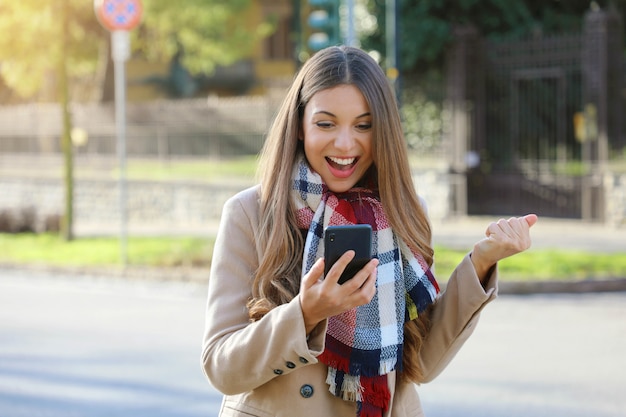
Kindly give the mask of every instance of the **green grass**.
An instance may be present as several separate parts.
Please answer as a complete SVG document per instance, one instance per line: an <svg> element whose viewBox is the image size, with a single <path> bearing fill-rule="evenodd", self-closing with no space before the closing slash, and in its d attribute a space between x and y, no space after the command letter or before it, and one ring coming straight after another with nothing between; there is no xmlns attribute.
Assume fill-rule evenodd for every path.
<svg viewBox="0 0 626 417"><path fill-rule="evenodd" d="M41 266L49 265L57 267L108 267L121 266L121 246L119 240L111 237L95 238L82 238L67 242L56 235L48 234L37 235L33 234L0 234L0 263L24 265L32 264ZM130 237L127 242L127 253L129 265L134 266L161 267L175 267L182 266L201 267L210 265L213 242L207 239L188 237L169 237L165 238L153 237Z"/></svg>
<svg viewBox="0 0 626 417"><path fill-rule="evenodd" d="M67 243L55 234L0 234L0 264L29 265L63 267L107 268L121 266L119 241L116 237L80 238ZM587 252L531 249L527 252L502 260L500 264L501 279L518 281L557 280L572 280L596 278L626 278L626 254L587 253ZM150 267L188 267L205 268L209 267L214 242L212 238L186 237L129 237L127 244L129 266ZM440 247L435 248L436 275L440 281L445 282L458 263L462 260L466 252Z"/></svg>
<svg viewBox="0 0 626 417"><path fill-rule="evenodd" d="M532 249L526 252L499 261L499 271L503 280L529 281L556 280L603 279L610 278L626 278L626 254L618 253L595 253L576 251ZM445 281L466 253L439 247L435 247L435 256L436 274L439 280Z"/></svg>
<svg viewBox="0 0 626 417"><path fill-rule="evenodd" d="M257 159L254 155L229 159L187 160L180 161L178 160L167 161L149 160L130 160L127 166L127 175L129 179L162 181L177 180L207 181L230 180L249 180L254 177L257 165ZM111 175L118 176L118 171L114 170Z"/></svg>

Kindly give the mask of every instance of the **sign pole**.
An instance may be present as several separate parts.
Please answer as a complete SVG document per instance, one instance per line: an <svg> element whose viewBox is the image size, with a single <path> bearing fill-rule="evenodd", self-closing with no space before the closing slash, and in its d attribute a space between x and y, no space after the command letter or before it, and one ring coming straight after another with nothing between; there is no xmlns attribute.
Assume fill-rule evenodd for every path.
<svg viewBox="0 0 626 417"><path fill-rule="evenodd" d="M119 194L120 234L120 256L123 266L126 267L128 263L127 242L128 230L127 195L126 160L126 83L125 64L130 55L130 46L129 31L116 30L111 32L112 54L114 66L115 100L115 113L117 140L117 152L119 168L119 180L118 184Z"/></svg>
<svg viewBox="0 0 626 417"><path fill-rule="evenodd" d="M114 65L115 105L116 132L117 140L116 144L119 167L119 180L118 184L119 194L120 234L120 258L124 267L128 265L127 241L128 229L126 162L126 83L125 64L130 56L130 38L129 31L136 27L140 22L143 9L141 0L94 0L94 11L101 24L111 32L112 58Z"/></svg>

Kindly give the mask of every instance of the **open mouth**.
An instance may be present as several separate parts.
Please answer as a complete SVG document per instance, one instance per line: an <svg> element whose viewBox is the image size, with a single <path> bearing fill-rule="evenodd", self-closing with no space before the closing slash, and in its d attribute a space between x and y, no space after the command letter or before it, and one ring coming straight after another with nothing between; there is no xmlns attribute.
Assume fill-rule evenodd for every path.
<svg viewBox="0 0 626 417"><path fill-rule="evenodd" d="M355 157L347 158L329 157L325 157L330 166L335 169L341 171L346 171L352 169L358 160L359 159Z"/></svg>

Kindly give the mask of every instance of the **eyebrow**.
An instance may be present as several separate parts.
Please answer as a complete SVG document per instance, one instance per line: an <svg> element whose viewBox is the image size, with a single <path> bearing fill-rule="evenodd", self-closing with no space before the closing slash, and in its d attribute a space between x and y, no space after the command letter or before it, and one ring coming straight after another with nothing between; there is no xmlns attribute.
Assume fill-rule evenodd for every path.
<svg viewBox="0 0 626 417"><path fill-rule="evenodd" d="M328 115L332 117L337 117L336 115L330 112L323 110L321 110L316 112L315 111L314 115L320 114L324 114ZM354 118L357 119L365 117L370 116L371 116L371 112L366 112Z"/></svg>

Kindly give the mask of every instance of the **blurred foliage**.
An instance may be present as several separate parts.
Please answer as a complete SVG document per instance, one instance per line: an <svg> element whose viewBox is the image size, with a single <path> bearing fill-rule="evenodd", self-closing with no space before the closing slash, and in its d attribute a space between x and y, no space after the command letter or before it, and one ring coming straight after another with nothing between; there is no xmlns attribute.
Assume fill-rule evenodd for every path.
<svg viewBox="0 0 626 417"><path fill-rule="evenodd" d="M539 32L546 34L580 31L584 16L591 6L605 8L611 3L623 13L626 8L626 0L600 0L596 1L584 0L398 0L398 17L400 42L401 69L405 71L415 71L434 66L439 66L443 63L445 47L451 40L453 27L459 25L474 24L482 34L491 39L508 38L518 38ZM368 0L369 11L377 17L378 29L361 41L363 47L385 53L385 0Z"/></svg>
<svg viewBox="0 0 626 417"><path fill-rule="evenodd" d="M22 1L3 1L0 5L0 44L0 74L6 84L23 97L30 97L36 94L47 81L45 78L55 74L61 51L61 43L63 30L68 32L67 57L67 66L72 75L80 76L95 73L99 49L104 31L98 24L94 14L93 3L82 0L24 0ZM69 8L68 21L65 26L59 17L63 7Z"/></svg>
<svg viewBox="0 0 626 417"><path fill-rule="evenodd" d="M251 5L251 0L187 0L183 3L169 0L145 0L143 25L135 35L138 47L149 59L166 63L179 54L183 66L193 74L204 73L211 74L217 65L229 65L242 58L249 56L255 44L274 30L273 22L261 22L257 24L246 18ZM193 52L186 55L185 51Z"/></svg>
<svg viewBox="0 0 626 417"><path fill-rule="evenodd" d="M419 89L414 88L403 90L403 94L401 110L405 137L410 148L416 151L420 154L431 154L439 149L442 141L443 130L442 103L431 100Z"/></svg>
<svg viewBox="0 0 626 417"><path fill-rule="evenodd" d="M421 151L433 150L439 146L442 133L443 104L445 87L444 80L445 51L452 39L455 26L474 25L482 35L490 39L518 39L541 33L547 35L576 32L581 30L585 14L592 8L616 7L623 17L626 7L626 0L604 0L598 1L580 0L397 0L398 4L399 65L402 72L402 113L407 139L411 147ZM370 13L375 16L377 23L375 28L362 37L361 44L364 49L377 51L384 56L386 51L386 14L387 2L383 0L365 0Z"/></svg>
<svg viewBox="0 0 626 417"><path fill-rule="evenodd" d="M0 74L7 86L24 98L34 97L45 85L56 79L64 30L67 34L67 66L70 77L78 77L95 74L108 42L109 34L98 22L95 15L93 0L24 0L20 1L3 1L0 5L0 47ZM256 42L273 32L273 25L269 22L256 23L244 17L250 15L251 0L187 0L183 3L166 0L143 0L144 9L142 22L137 30L132 31L134 49L149 59L167 62L184 51L193 51L181 58L184 65L192 73L204 72L211 73L216 65L228 65L241 58L249 55ZM64 24L60 18L62 10L67 10L68 21Z"/></svg>

